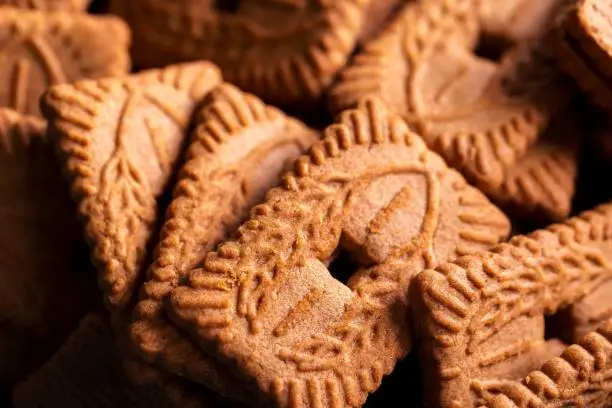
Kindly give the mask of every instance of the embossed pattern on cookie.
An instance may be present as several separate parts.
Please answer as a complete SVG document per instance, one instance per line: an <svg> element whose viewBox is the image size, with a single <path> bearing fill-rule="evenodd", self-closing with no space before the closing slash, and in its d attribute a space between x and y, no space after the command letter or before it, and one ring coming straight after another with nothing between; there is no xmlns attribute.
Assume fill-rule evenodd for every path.
<svg viewBox="0 0 612 408"><path fill-rule="evenodd" d="M612 22L609 17L612 13L612 3L605 0L579 0L576 5L567 9L559 18L554 44L559 63L576 81L584 91L591 95L594 101L612 113L612 93L611 89L612 79Z"/></svg>
<svg viewBox="0 0 612 408"><path fill-rule="evenodd" d="M473 0L446 1L442 0L432 0L408 5L381 37L368 44L340 74L338 83L330 93L330 106L336 112L355 105L360 98L369 95L381 97L392 109L403 115L425 140L428 146L440 154L453 167L457 169L472 183L484 189L495 188L500 186L508 169L522 157L546 124L551 114L567 100L566 86L553 63L554 59L540 42L520 46L510 51L497 63L476 56L473 51L478 37L478 20Z"/></svg>
<svg viewBox="0 0 612 408"><path fill-rule="evenodd" d="M558 372L548 372L549 378L535 378L527 384L521 384L518 380L548 360L551 354L560 353L560 345L544 339L543 316L575 303L612 278L612 204L606 204L571 219L525 236L517 236L507 244L502 244L487 252L464 257L420 274L415 280L413 295L415 324L421 336L421 351L431 407L496 406L502 407L527 406L543 407L562 406L546 403L546 398L567 398L576 403L588 398L588 389L570 387L571 381L586 379L581 374L588 374L588 366L557 366ZM501 392L513 400L513 404L495 405Z"/></svg>
<svg viewBox="0 0 612 408"><path fill-rule="evenodd" d="M212 351L281 406L359 406L411 347L411 335L408 323L408 286L412 278L424 268L461 254L482 250L502 240L509 232L509 221L482 193L467 184L457 172L448 168L398 116L391 115L377 99L366 99L357 110L346 111L325 132L325 139L296 161L295 172L285 176L282 186L271 190L265 203L254 208L250 219L241 226L235 241L229 241L207 255L202 267L191 271L182 284L172 292L168 309L175 322L189 330L203 348ZM332 276L324 264L339 246L347 250L359 260L360 268L351 278L346 286Z"/></svg>
<svg viewBox="0 0 612 408"><path fill-rule="evenodd" d="M222 1L198 0L149 0L131 1L115 0L112 9L127 20L132 28L135 45L133 49L135 63L142 67L161 66L186 60L209 59L221 66L225 79L246 91L254 93L266 101L281 105L307 103L319 98L329 85L337 71L345 65L357 42L363 23L366 6L371 0L258 0Z"/></svg>
<svg viewBox="0 0 612 408"><path fill-rule="evenodd" d="M609 381L612 376L612 320L607 320L597 329L587 334L578 344L574 344L567 348L561 355L546 362L541 368L528 374L521 382L513 381L507 384L499 384L498 388L491 390L491 399L482 407L487 408L516 408L525 406L546 408L551 407L572 407L607 408L612 404L612 386Z"/></svg>
<svg viewBox="0 0 612 408"><path fill-rule="evenodd" d="M73 12L80 11L85 11L91 0L0 0L0 5L6 5L14 7L47 11L69 11Z"/></svg>
<svg viewBox="0 0 612 408"><path fill-rule="evenodd" d="M134 310L131 337L144 358L151 363L156 362L168 370L204 383L216 391L237 398L236 380L231 384L221 382L217 372L226 369L218 364L215 359L205 354L186 336L180 332L167 320L163 307L163 301L180 279L199 264L210 250L233 233L248 214L251 207L263 201L265 192L277 184L280 173L318 139L318 134L300 122L265 104L253 95L243 93L227 83L212 91L203 110L197 117L198 126L187 152L186 162L180 172L173 200L168 210L152 265L141 291L140 301Z"/></svg>
<svg viewBox="0 0 612 408"><path fill-rule="evenodd" d="M45 136L46 124L36 117L25 116L8 109L0 108L0 222L3 226L0 230L0 341L0 381L15 380L48 358L75 326L95 293L95 286L88 278L86 249L75 214L75 209L55 157L52 145Z"/></svg>
<svg viewBox="0 0 612 408"><path fill-rule="evenodd" d="M579 141L581 137L581 128L572 112L565 110L561 116L553 121L540 140L527 151L526 155L517 162L508 172L500 188L485 192L493 201L515 217L528 218L533 220L558 222L564 220L570 213L575 190L575 185L578 169Z"/></svg>
<svg viewBox="0 0 612 408"><path fill-rule="evenodd" d="M195 107L202 99L221 79L218 69L210 63L203 62L173 66L160 70L151 70L129 77L85 81L53 87L43 96L42 107L71 185L73 196L79 205L79 212L85 223L85 233L92 247L94 260L97 264L99 281L108 307L115 312L122 309L133 294L144 273L143 261L149 240L157 223L157 199L164 190L171 175L190 125Z"/></svg>
<svg viewBox="0 0 612 408"><path fill-rule="evenodd" d="M39 114L39 97L50 86L87 78L97 78L126 75L130 68L128 50L130 43L130 35L127 27L119 18L91 16L84 13L50 12L17 9L3 5L0 9L0 87L0 105L14 109L21 113L32 114Z"/></svg>

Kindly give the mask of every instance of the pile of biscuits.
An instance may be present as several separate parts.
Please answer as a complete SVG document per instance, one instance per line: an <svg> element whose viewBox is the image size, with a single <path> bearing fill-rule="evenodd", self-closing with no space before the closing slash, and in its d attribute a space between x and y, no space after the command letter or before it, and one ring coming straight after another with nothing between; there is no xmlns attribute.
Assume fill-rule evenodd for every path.
<svg viewBox="0 0 612 408"><path fill-rule="evenodd" d="M612 0L0 0L0 226L0 384L14 408L53 407L386 407L495 408L612 407L612 199L612 13Z"/></svg>

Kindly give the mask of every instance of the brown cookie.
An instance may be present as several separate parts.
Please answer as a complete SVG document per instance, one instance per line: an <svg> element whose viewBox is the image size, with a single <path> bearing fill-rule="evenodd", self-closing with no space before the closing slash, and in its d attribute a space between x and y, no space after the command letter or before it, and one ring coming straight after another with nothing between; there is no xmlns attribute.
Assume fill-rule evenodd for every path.
<svg viewBox="0 0 612 408"><path fill-rule="evenodd" d="M400 8L405 2L413 0L368 0L366 8L364 11L364 20L359 39L359 44L365 44L380 32L389 21L394 12Z"/></svg>
<svg viewBox="0 0 612 408"><path fill-rule="evenodd" d="M508 172L500 188L486 191L487 195L503 209L514 217L542 221L563 221L570 213L575 190L575 184L578 171L579 146L582 130L575 116L570 112L564 112L559 118L553 120L541 139L533 146L527 152Z"/></svg>
<svg viewBox="0 0 612 408"><path fill-rule="evenodd" d="M281 186L268 192L266 202L253 210L251 218L240 227L236 240L227 242L207 255L202 267L192 271L170 297L169 310L176 323L189 330L203 348L211 351L279 406L359 406L411 347L411 335L407 315L409 282L421 269L461 254L482 250L503 239L509 232L508 219L482 193L466 184L460 175L447 167L399 117L389 114L378 100L364 100L358 109L344 112L325 132L325 139L296 161L295 174L288 172ZM345 285L333 277L325 265L339 246L351 253L359 263L359 269Z"/></svg>
<svg viewBox="0 0 612 408"><path fill-rule="evenodd" d="M108 307L115 312L125 307L144 275L143 262L148 245L157 223L157 199L164 191L173 172L190 125L195 107L202 99L221 79L218 69L210 63L202 62L173 66L160 70L146 71L130 77L86 81L52 87L44 96L41 104L44 114L49 120L49 131L54 138L66 173L71 183L73 196L79 205L79 212L84 221L86 235L93 249L93 257L99 271L99 281Z"/></svg>
<svg viewBox="0 0 612 408"><path fill-rule="evenodd" d="M284 105L308 104L318 99L330 84L334 76L346 63L364 29L366 34L370 29L366 24L366 10L371 10L375 1L379 7L383 0L250 0L246 1L174 0L144 0L134 1L114 0L111 9L126 19L132 28L134 37L133 53L135 64L142 67L159 66L186 60L210 59L222 68L224 77L244 90L255 94L269 102Z"/></svg>
<svg viewBox="0 0 612 408"><path fill-rule="evenodd" d="M280 174L319 137L317 133L253 96L242 92L230 85L223 85L212 92L198 119L199 124L187 153L187 159L180 173L173 200L168 211L152 266L141 292L140 302L135 309L131 333L134 342L142 357L152 363L156 362L168 370L201 382L218 392L235 398L240 397L236 389L237 380L221 374L228 370L211 357L201 352L195 344L168 322L163 309L163 301L183 277L203 260L206 253L215 248L218 243L229 237L246 218L251 207L262 202L267 191L277 184Z"/></svg>
<svg viewBox="0 0 612 408"><path fill-rule="evenodd" d="M514 0L510 1L506 0L481 0L479 6L479 16L481 23L483 32L487 35L513 42L519 42L531 39L537 37L547 28L555 14L559 6L567 2L567 0Z"/></svg>
<svg viewBox="0 0 612 408"><path fill-rule="evenodd" d="M153 388L140 388L130 384L122 371L120 361L113 334L104 317L98 314L91 314L86 316L59 351L37 371L15 389L13 400L15 408L35 408L52 407L73 408L160 407L169 408L173 406L160 390Z"/></svg>
<svg viewBox="0 0 612 408"><path fill-rule="evenodd" d="M72 203L51 145L45 135L46 124L38 118L21 115L8 109L0 109L0 225L0 246L2 254L0 258L0 357L0 380L15 379L42 362L56 349L76 325L89 306L91 297L95 295L95 282L90 277L87 265L87 248L82 238L75 214L76 210Z"/></svg>
<svg viewBox="0 0 612 408"><path fill-rule="evenodd" d="M48 11L85 11L91 0L0 0L0 5L6 5L19 8L34 9Z"/></svg>
<svg viewBox="0 0 612 408"><path fill-rule="evenodd" d="M535 141L551 115L568 100L563 80L545 47L538 41L518 46L507 53L499 63L481 58L474 53L479 31L476 9L474 0L430 0L407 5L386 31L366 47L340 75L338 84L331 91L330 102L333 112L353 106L364 96L375 95L383 99L391 109L404 116L431 148L439 153L453 167L457 169L472 183L484 189L497 188L503 181L506 173L526 152Z"/></svg>
<svg viewBox="0 0 612 408"><path fill-rule="evenodd" d="M540 378L539 385L528 396L519 380L560 351L559 344L545 341L543 317L578 301L612 278L612 204L606 204L560 224L554 225L526 236L517 236L507 244L502 244L487 252L464 257L420 274L413 285L413 296L415 325L421 337L420 349L430 407L494 406L499 407L561 407L542 403L540 398L586 391L565 386L579 374L570 366L557 365L558 371L549 373L550 379ZM498 394L507 390L509 397L515 400L516 404L496 405ZM587 367L577 366L578 372L589 373ZM539 386L546 384L547 391Z"/></svg>
<svg viewBox="0 0 612 408"><path fill-rule="evenodd" d="M553 43L560 64L568 73L572 75L581 88L591 96L595 102L612 112L612 24L610 17L612 13L612 3L607 0L578 0L576 5L568 8L559 18L558 25Z"/></svg>
<svg viewBox="0 0 612 408"><path fill-rule="evenodd" d="M0 82L2 89L0 93L0 106L10 107L22 113L39 114L39 97L50 86L63 83L72 82L85 78L97 78L124 75L130 70L130 62L128 52L130 36L127 26L118 18L92 16L82 13L48 12L16 9L11 7L0 7L0 42L4 44L0 56L2 63L0 70Z"/></svg>
<svg viewBox="0 0 612 408"><path fill-rule="evenodd" d="M543 407L575 407L606 408L612 405L612 389L609 384L609 379L612 374L612 320L607 320L601 327L585 336L579 343L569 346L560 356L548 361L537 370L530 373L520 381L515 381L499 384L497 388L491 390L491 399L481 407L492 408Z"/></svg>

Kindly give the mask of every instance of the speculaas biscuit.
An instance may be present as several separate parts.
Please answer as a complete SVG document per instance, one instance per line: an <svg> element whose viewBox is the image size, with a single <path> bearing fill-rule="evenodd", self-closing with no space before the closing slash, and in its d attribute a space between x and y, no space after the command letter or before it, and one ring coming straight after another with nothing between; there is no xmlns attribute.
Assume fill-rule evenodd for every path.
<svg viewBox="0 0 612 408"><path fill-rule="evenodd" d="M612 320L607 320L600 327L584 336L579 344L574 344L564 350L560 356L552 359L544 364L538 370L531 372L520 381L514 381L502 384L492 391L490 400L483 407L488 408L547 407L572 407L607 408L612 405L612 388L609 380L612 375Z"/></svg>
<svg viewBox="0 0 612 408"><path fill-rule="evenodd" d="M479 32L475 2L470 0L429 0L408 5L382 35L368 45L339 76L339 82L330 93L330 105L334 112L353 106L364 96L375 95L381 98L395 111L403 115L425 140L429 147L439 153L453 167L457 169L472 183L484 189L500 187L507 170L515 164L535 141L551 115L569 99L563 79L542 40L520 45L507 52L499 63L480 58L474 52Z"/></svg>
<svg viewBox="0 0 612 408"><path fill-rule="evenodd" d="M214 353L276 404L282 406L359 406L410 349L411 337L407 314L409 282L424 268L460 254L482 250L503 239L509 232L509 223L503 213L424 145L399 116L391 115L377 99L365 99L357 109L344 112L335 124L325 130L325 139L296 161L295 173L288 173L280 187L270 190L266 202L253 210L251 218L240 227L235 241L228 241L206 256L202 267L192 271L171 294L168 310L176 323L190 331L201 347ZM325 264L340 246L359 260L360 268L345 285L331 275Z"/></svg>
<svg viewBox="0 0 612 408"><path fill-rule="evenodd" d="M612 3L607 0L578 0L574 6L568 7L565 12L560 15L553 44L558 57L559 63L568 73L572 75L581 88L591 96L595 102L612 112L612 22L609 17L612 13Z"/></svg>
<svg viewBox="0 0 612 408"><path fill-rule="evenodd" d="M530 0L481 0L479 6L479 16L482 26L482 31L487 35L513 42L519 42L531 39L539 36L547 27L550 23L558 7L568 2L565 0L540 0L536 1Z"/></svg>
<svg viewBox="0 0 612 408"><path fill-rule="evenodd" d="M228 83L213 90L197 120L199 124L187 153L186 161L180 172L173 200L168 210L152 265L141 291L140 301L134 312L131 335L142 357L152 363L156 362L168 370L202 382L216 391L237 398L237 379L229 380L218 372L227 370L211 357L202 353L188 337L180 332L167 320L163 307L163 301L180 280L203 260L205 255L223 240L229 237L246 218L251 207L262 202L267 191L277 184L281 172L318 139L318 133L263 102L254 96L242 92Z"/></svg>
<svg viewBox="0 0 612 408"><path fill-rule="evenodd" d="M538 221L562 221L569 215L575 191L575 185L578 169L578 149L581 136L581 128L576 117L569 111L563 111L558 118L554 119L537 143L530 148L525 155L508 171L502 184L499 188L486 191L487 195L497 204L513 217Z"/></svg>
<svg viewBox="0 0 612 408"><path fill-rule="evenodd" d="M6 5L14 7L50 11L84 11L90 2L90 0L0 0L0 5Z"/></svg>
<svg viewBox="0 0 612 408"><path fill-rule="evenodd" d="M131 67L128 51L130 40L129 28L120 20L114 17L91 16L84 13L48 12L33 10L24 10L3 6L0 10L0 41L3 45L1 53L2 65L0 69L0 106L10 107L21 113L39 114L39 97L51 85L70 82L85 78L96 78L125 75Z"/></svg>
<svg viewBox="0 0 612 408"><path fill-rule="evenodd" d="M108 307L112 310L121 310L127 304L144 275L143 262L149 241L157 223L157 199L163 192L172 174L190 126L195 107L221 79L218 69L211 63L202 62L167 67L161 70L146 71L129 77L82 81L72 84L52 87L44 96L41 103L43 112L49 121L49 131L54 139L85 225L85 232L93 250L93 258L99 270L99 281Z"/></svg>
<svg viewBox="0 0 612 408"><path fill-rule="evenodd" d="M46 359L73 329L90 303L90 299L95 293L95 281L88 279L87 251L75 214L76 210L70 199L67 186L57 164L52 145L45 136L46 124L36 117L24 116L9 109L0 109L0 224L0 246L2 254L0 261L0 364L0 381L19 377Z"/></svg>
<svg viewBox="0 0 612 408"><path fill-rule="evenodd" d="M346 63L356 45L363 28L369 6L382 0L250 0L246 1L174 0L144 0L134 1L114 0L110 9L125 18L132 28L134 39L133 55L135 64L142 67L160 66L187 60L208 59L221 66L225 79L269 102L284 105L306 104L318 99L331 83L334 76Z"/></svg>
<svg viewBox="0 0 612 408"><path fill-rule="evenodd" d="M429 402L432 407L497 406L501 407L528 406L540 407L557 406L542 403L537 399L577 391L565 387L578 373L569 365L557 364L558 371L548 371L549 378L537 378L535 390L526 401L519 380L547 360L547 355L558 353L560 345L545 341L543 319L545 314L551 314L580 300L612 278L612 204L606 204L566 221L528 235L514 237L508 244L502 244L487 252L461 258L418 275L413 286L413 314L417 331L421 337L420 348ZM501 405L494 404L502 390L521 403ZM588 366L577 365L578 372L588 373Z"/></svg>
<svg viewBox="0 0 612 408"><path fill-rule="evenodd" d="M85 316L77 328L55 355L25 381L16 387L13 400L15 408L41 408L45 407L84 408L148 407L159 408L169 408L173 406L161 391L152 387L142 388L131 385L122 371L120 360L113 333L104 316L96 313Z"/></svg>

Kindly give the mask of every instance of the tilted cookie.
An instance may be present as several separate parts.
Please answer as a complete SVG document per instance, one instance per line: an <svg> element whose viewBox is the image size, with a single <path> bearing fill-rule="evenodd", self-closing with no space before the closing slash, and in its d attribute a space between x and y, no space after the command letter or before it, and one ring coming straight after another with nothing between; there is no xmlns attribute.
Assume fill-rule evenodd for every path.
<svg viewBox="0 0 612 408"><path fill-rule="evenodd" d="M168 321L163 308L163 302L170 292L187 273L200 264L206 254L231 235L244 220L253 206L262 202L267 191L277 184L280 173L318 139L318 134L298 121L267 105L253 95L246 94L227 83L214 90L197 119L198 127L188 150L186 161L180 172L173 200L168 210L152 265L141 291L140 301L134 312L131 336L145 361L159 364L170 371L203 383L219 393L236 398L238 379L229 383L219 376L219 371L228 370L213 358L201 352L195 344Z"/></svg>
<svg viewBox="0 0 612 408"><path fill-rule="evenodd" d="M363 100L358 109L344 112L336 124L325 130L325 139L296 161L295 172L287 174L282 185L268 193L266 202L253 210L251 218L240 227L235 241L228 241L206 256L202 267L192 271L170 297L169 312L174 321L190 331L201 347L214 353L276 404L283 406L359 406L411 347L411 334L408 322L408 287L412 278L423 269L460 254L482 250L503 239L509 232L509 221L482 193L467 184L458 173L448 168L398 116L391 115L378 100ZM331 275L325 264L340 246L359 260L360 268L345 286Z"/></svg>
<svg viewBox="0 0 612 408"><path fill-rule="evenodd" d="M537 399L578 391L586 399L588 389L565 387L578 376L589 373L588 365L579 365L573 369L570 365L554 364L549 379L541 378L529 385L535 387L530 395L525 394L524 387L518 380L561 351L558 343L545 342L544 333L544 315L572 305L612 278L612 204L606 204L572 219L525 236L517 236L507 244L502 244L487 252L461 258L420 274L413 285L413 314L417 331L421 337L420 348L430 406L434 407L529 406L537 407L560 406L544 404ZM494 403L502 392L517 402L498 405ZM580 400L578 395L574 395L574 403Z"/></svg>
<svg viewBox="0 0 612 408"><path fill-rule="evenodd" d="M294 105L307 104L319 98L329 85L335 75L346 63L357 43L358 38L365 29L366 11L381 5L382 0L258 0L236 1L184 0L144 0L134 1L114 0L111 8L126 19L132 28L134 37L134 58L136 65L144 67L165 65L169 63L205 58L215 62L222 68L224 77L244 90L255 94L269 102Z"/></svg>
<svg viewBox="0 0 612 408"><path fill-rule="evenodd" d="M93 257L99 271L99 281L108 307L115 312L124 308L144 276L144 260L148 244L157 224L157 199L163 193L172 174L190 126L195 107L221 79L218 69L210 63L202 62L168 67L164 69L147 71L128 77L86 81L52 87L44 96L41 104L43 112L49 121L49 131L54 139L85 225L85 232L93 250Z"/></svg>
<svg viewBox="0 0 612 408"><path fill-rule="evenodd" d="M552 21L552 19L559 6L563 5L568 0L540 0L536 1L530 0L481 0L479 3L479 16L484 34L512 42L520 42L538 37L547 27Z"/></svg>
<svg viewBox="0 0 612 408"><path fill-rule="evenodd" d="M520 381L514 381L501 385L493 391L490 399L481 407L486 408L515 408L528 406L537 408L568 407L606 408L612 405L612 389L608 380L612 374L612 320L608 320L596 330L585 335L579 343L571 345L559 356L548 361L537 370L531 372Z"/></svg>
<svg viewBox="0 0 612 408"><path fill-rule="evenodd" d="M85 11L91 0L0 0L0 5L7 5L20 8L34 9L46 11Z"/></svg>
<svg viewBox="0 0 612 408"><path fill-rule="evenodd" d="M579 145L582 130L575 115L569 111L564 111L559 117L553 120L539 141L508 171L502 184L499 188L486 191L487 195L497 204L514 217L539 221L563 221L570 213L575 190L575 184L578 171Z"/></svg>
<svg viewBox="0 0 612 408"><path fill-rule="evenodd" d="M339 82L330 92L330 104L334 112L353 106L363 97L369 95L379 96L395 111L403 115L424 139L430 148L438 152L453 167L457 169L472 183L485 189L499 187L504 179L506 171L512 167L535 141L551 115L567 98L561 75L557 71L553 58L539 40L519 46L510 51L497 63L475 56L474 49L480 32L474 0L429 0L409 4L387 30L365 48L339 76Z"/></svg>
<svg viewBox="0 0 612 408"><path fill-rule="evenodd" d="M173 406L160 391L153 388L140 388L129 383L122 370L114 336L103 314L91 313L84 317L76 329L56 354L25 381L16 387L13 400L14 408L51 407L76 408L88 407L105 408L125 407L129 408L136 407L169 408Z"/></svg>
<svg viewBox="0 0 612 408"><path fill-rule="evenodd" d="M46 124L36 117L24 116L9 109L0 109L0 238L0 341L0 381L14 380L45 360L57 348L78 322L95 294L95 282L89 279L86 247L75 215L76 209L70 199L68 187L64 181L51 144L45 136Z"/></svg>
<svg viewBox="0 0 612 408"><path fill-rule="evenodd" d="M612 14L612 2L605 0L578 0L574 7L568 7L566 12L559 18L554 44L559 63L596 102L612 114L612 89L610 85L612 81L612 22L610 18Z"/></svg>
<svg viewBox="0 0 612 408"><path fill-rule="evenodd" d="M3 63L0 69L0 106L10 107L21 113L39 114L39 98L49 86L90 78L97 78L126 75L130 68L129 50L130 36L127 26L120 20L114 17L91 16L84 13L50 12L24 10L3 6L0 9L0 41L3 45L0 56Z"/></svg>

